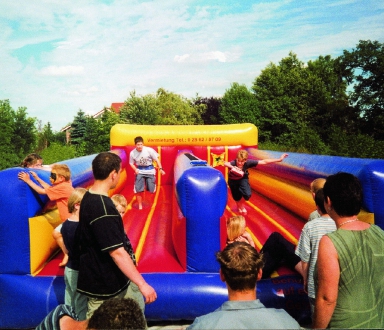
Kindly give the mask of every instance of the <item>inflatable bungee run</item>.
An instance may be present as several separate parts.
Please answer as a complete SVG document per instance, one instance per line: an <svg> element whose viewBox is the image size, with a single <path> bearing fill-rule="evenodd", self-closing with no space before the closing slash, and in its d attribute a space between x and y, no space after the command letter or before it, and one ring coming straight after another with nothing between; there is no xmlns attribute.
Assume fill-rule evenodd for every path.
<svg viewBox="0 0 384 330"><path fill-rule="evenodd" d="M226 239L225 222L227 218L237 214L237 208L227 186L228 171L222 162L234 160L239 149L246 149L251 159L278 158L282 153L258 150L257 128L251 124L200 126L147 126L118 124L111 129L111 150L122 158L122 175L118 186L109 194L122 193L128 200L127 211L123 219L125 228L135 249L139 268L146 281L157 290L158 300L145 308L146 320L190 320L214 310L227 300L227 290L219 276L215 253L224 247ZM52 236L52 231L60 222L58 211L45 195L39 195L16 176L23 168L11 168L0 172L0 329L34 328L56 306L64 302L64 269L58 266L62 256ZM360 159L291 153L283 162L260 166L250 170L250 182L254 193L246 205L247 229L259 250L272 232L277 231L293 243L297 243L301 230L309 215L315 208L309 188L310 181L342 171L354 174L361 180L364 191L364 209L359 215L359 219L384 227L384 160ZM268 307L283 308L302 324L308 324L310 315L309 306L300 275L282 267L269 278L257 283L257 297ZM165 175L157 175L157 188L155 194L145 193L143 209L138 209L133 190L134 175L129 165L129 153L133 149L135 136L143 136L145 145L154 148L159 154ZM71 169L73 187L90 187L93 182L91 163L95 155L63 161ZM50 171L32 169L48 183Z"/></svg>

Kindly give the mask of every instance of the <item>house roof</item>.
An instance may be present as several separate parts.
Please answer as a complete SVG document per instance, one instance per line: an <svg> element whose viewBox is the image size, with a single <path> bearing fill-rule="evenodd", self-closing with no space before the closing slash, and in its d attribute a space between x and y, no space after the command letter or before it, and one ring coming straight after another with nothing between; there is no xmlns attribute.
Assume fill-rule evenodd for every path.
<svg viewBox="0 0 384 330"><path fill-rule="evenodd" d="M121 107L125 104L123 103L112 103L110 107L111 111L112 109L116 112L115 113L119 114L120 112Z"/></svg>
<svg viewBox="0 0 384 330"><path fill-rule="evenodd" d="M110 108L104 108L93 115L91 116L94 118L98 118L106 111L104 110L113 111L117 114L121 113L120 112L121 107L125 104L123 103L111 103L111 104ZM60 130L61 132L66 131L71 128L71 125L67 125Z"/></svg>

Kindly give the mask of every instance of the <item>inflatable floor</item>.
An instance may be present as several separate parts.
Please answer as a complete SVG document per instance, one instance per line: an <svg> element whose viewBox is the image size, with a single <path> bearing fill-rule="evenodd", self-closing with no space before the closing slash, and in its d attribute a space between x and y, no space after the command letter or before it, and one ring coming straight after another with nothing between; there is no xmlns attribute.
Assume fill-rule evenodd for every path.
<svg viewBox="0 0 384 330"><path fill-rule="evenodd" d="M239 149L246 149L252 159L279 158L281 153L257 150L257 128L249 123L217 126L159 126L115 125L111 131L111 149L123 159L123 170L119 184L110 194L121 193L128 199L128 208L123 220L127 232L135 248L139 269L147 281L157 290L158 298L155 303L146 306L147 320L189 320L212 311L221 305L227 298L226 286L220 281L215 253L226 245L225 220L238 212L226 184L228 173L222 162L234 160ZM56 305L64 302L63 268L57 266L62 258L52 237L52 230L59 222L58 212L45 196L39 195L16 177L21 168L12 168L0 172L1 191L0 216L0 329L34 328ZM250 172L250 181L253 191L252 197L247 203L247 228L259 250L272 232L278 231L293 243L297 242L302 228L314 205L309 189L310 181L342 170L357 175L364 186L364 209L359 216L362 220L384 227L384 207L382 202L384 187L384 160L356 159L291 153L283 162L258 167ZM309 322L309 307L300 276L287 269L279 268L272 278L259 281L257 287L258 298L268 307L284 308L303 325ZM143 210L138 209L133 190L134 175L129 165L129 153L134 147L134 136L143 136L145 145L154 148L159 154L165 175L157 177L157 191L153 194L145 193ZM93 181L91 163L95 155L63 161L71 168L73 186L89 187ZM49 171L36 170L39 176L49 183Z"/></svg>

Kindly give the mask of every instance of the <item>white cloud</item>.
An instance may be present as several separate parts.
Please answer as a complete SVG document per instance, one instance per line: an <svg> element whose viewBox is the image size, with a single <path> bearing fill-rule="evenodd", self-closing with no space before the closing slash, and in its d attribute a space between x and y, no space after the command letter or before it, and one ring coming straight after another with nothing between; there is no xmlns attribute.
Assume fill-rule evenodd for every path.
<svg viewBox="0 0 384 330"><path fill-rule="evenodd" d="M185 54L183 55L175 55L174 60L176 62L180 62L178 63L185 62L190 56L189 54Z"/></svg>
<svg viewBox="0 0 384 330"><path fill-rule="evenodd" d="M4 73L0 78L0 99L10 99L12 107L27 106L28 114L50 122L56 130L71 121L78 109L95 113L113 102L123 102L133 90L142 95L154 92L161 87L188 97L222 95L232 82L250 85L263 68L271 61L276 63L293 51L303 62L321 55L338 56L343 50L355 47L359 40L369 39L384 42L384 22L383 3L376 0L357 1L343 0L332 2L333 8L326 7L330 2L325 0L311 1L274 0L266 2L244 1L240 4L228 0L212 3L193 0L170 0L146 2L127 0L115 0L108 6L97 1L79 0L75 6L70 2L55 0L26 1L21 11L19 5L8 0L0 3L0 30L5 32L0 35L0 71ZM52 47L34 54L35 48L25 46L40 43L51 43ZM17 57L14 50L20 50ZM24 62L19 61L24 54Z"/></svg>
<svg viewBox="0 0 384 330"><path fill-rule="evenodd" d="M220 62L225 62L227 61L227 57L226 57L225 53L218 51L212 51L214 52L210 52L202 56L205 57L209 60L216 60Z"/></svg>
<svg viewBox="0 0 384 330"><path fill-rule="evenodd" d="M49 66L41 69L41 74L49 76L74 76L81 75L85 73L84 67L80 66Z"/></svg>

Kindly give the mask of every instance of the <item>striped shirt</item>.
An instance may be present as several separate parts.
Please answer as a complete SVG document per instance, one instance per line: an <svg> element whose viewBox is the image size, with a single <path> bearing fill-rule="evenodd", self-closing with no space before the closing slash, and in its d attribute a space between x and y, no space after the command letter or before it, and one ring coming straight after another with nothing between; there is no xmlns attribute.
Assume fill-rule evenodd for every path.
<svg viewBox="0 0 384 330"><path fill-rule="evenodd" d="M60 330L60 319L64 316L68 316L72 318L77 321L79 320L74 310L71 306L65 305L61 304L63 305L59 305L47 315L41 323L37 326L35 330Z"/></svg>
<svg viewBox="0 0 384 330"><path fill-rule="evenodd" d="M308 278L308 296L315 299L314 271L317 259L319 243L321 238L326 234L334 231L337 229L334 220L329 217L322 216L306 223L302 230L297 247L295 252L300 258L304 262L309 263Z"/></svg>

